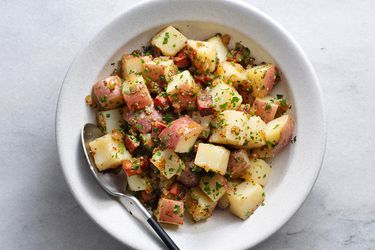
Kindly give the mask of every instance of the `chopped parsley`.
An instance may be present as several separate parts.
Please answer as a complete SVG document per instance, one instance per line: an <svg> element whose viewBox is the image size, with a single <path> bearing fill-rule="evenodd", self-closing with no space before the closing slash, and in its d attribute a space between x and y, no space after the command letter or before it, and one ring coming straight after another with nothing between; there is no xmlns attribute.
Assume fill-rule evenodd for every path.
<svg viewBox="0 0 375 250"><path fill-rule="evenodd" d="M125 147L123 143L119 143L121 144L118 144L118 153L123 154L125 153Z"/></svg>
<svg viewBox="0 0 375 250"><path fill-rule="evenodd" d="M107 102L107 96L103 95L105 96L100 97L99 100L102 104L103 103Z"/></svg>
<svg viewBox="0 0 375 250"><path fill-rule="evenodd" d="M169 32L167 32L164 34L163 43L163 44L167 44L168 42L168 40L170 36L169 37Z"/></svg>
<svg viewBox="0 0 375 250"><path fill-rule="evenodd" d="M162 119L168 123L174 120L175 118L172 114L168 113L167 113L163 115Z"/></svg>
<svg viewBox="0 0 375 250"><path fill-rule="evenodd" d="M143 129L143 126L140 124L136 124L135 127L136 129L141 130Z"/></svg>
<svg viewBox="0 0 375 250"><path fill-rule="evenodd" d="M235 104L241 99L239 97L235 96L233 97L232 97L231 102L233 105L237 105Z"/></svg>
<svg viewBox="0 0 375 250"><path fill-rule="evenodd" d="M268 103L266 103L265 109L266 111L271 110L271 105Z"/></svg>
<svg viewBox="0 0 375 250"><path fill-rule="evenodd" d="M180 206L179 205L175 205L173 209L173 213L176 214L180 213Z"/></svg>

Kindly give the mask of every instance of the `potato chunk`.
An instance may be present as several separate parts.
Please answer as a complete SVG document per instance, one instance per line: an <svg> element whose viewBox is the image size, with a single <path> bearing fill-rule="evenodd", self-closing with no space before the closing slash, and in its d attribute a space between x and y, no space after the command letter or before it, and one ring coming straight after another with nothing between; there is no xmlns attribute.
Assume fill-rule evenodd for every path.
<svg viewBox="0 0 375 250"><path fill-rule="evenodd" d="M206 170L207 172L211 170L212 171L223 175L226 173L230 152L230 151L223 147L210 144L203 143L199 143L198 145L198 149L194 162L196 165Z"/></svg>
<svg viewBox="0 0 375 250"><path fill-rule="evenodd" d="M177 154L170 149L160 150L161 149L156 149L152 157L151 162L155 167L159 169L160 173L166 177L168 179L169 179L175 175L180 175L185 168L185 165L183 161L179 158Z"/></svg>
<svg viewBox="0 0 375 250"><path fill-rule="evenodd" d="M251 154L250 152L251 157L264 159L273 158L274 156L273 148L266 145L259 148L255 148L251 150Z"/></svg>
<svg viewBox="0 0 375 250"><path fill-rule="evenodd" d="M208 138L208 137L210 133L210 124L213 116L211 115L205 116L201 116L199 112L193 112L192 115L192 119L202 126L202 131L199 136L199 138L203 138L204 139Z"/></svg>
<svg viewBox="0 0 375 250"><path fill-rule="evenodd" d="M222 35L216 35L206 41L212 45L215 49L217 53L217 58L218 56L219 63L226 61L228 52L228 50L226 46L223 42L221 36Z"/></svg>
<svg viewBox="0 0 375 250"><path fill-rule="evenodd" d="M246 74L249 81L247 85L249 87L251 87L252 91L252 95L255 97L264 97L270 94L272 90L274 85L275 85L278 73L276 68L274 65L270 64L261 64L263 65L256 66L246 70Z"/></svg>
<svg viewBox="0 0 375 250"><path fill-rule="evenodd" d="M164 198L160 198L156 212L156 217L158 222L177 225L182 225L184 221L184 203L181 201L173 200Z"/></svg>
<svg viewBox="0 0 375 250"><path fill-rule="evenodd" d="M257 97L254 101L251 110L255 115L260 117L266 123L274 119L276 114L279 107L279 106L274 100L272 97L265 97L261 98Z"/></svg>
<svg viewBox="0 0 375 250"><path fill-rule="evenodd" d="M152 123L156 121L162 121L162 115L155 109L153 104L151 105L144 108L146 109L139 110L135 112L130 112L128 108L126 106L123 110L123 119L133 128L143 134L145 134L151 132L152 127Z"/></svg>
<svg viewBox="0 0 375 250"><path fill-rule="evenodd" d="M135 73L141 73L143 70L145 62L151 61L151 57L149 56L139 56L126 54L122 57L121 64L122 74L122 78L125 78L127 75Z"/></svg>
<svg viewBox="0 0 375 250"><path fill-rule="evenodd" d="M113 129L120 130L121 126L125 123L124 122L122 118L122 110L120 109L112 109L114 110L103 111L99 111L97 114L97 121L99 125L106 134L107 134L111 133Z"/></svg>
<svg viewBox="0 0 375 250"><path fill-rule="evenodd" d="M122 91L124 99L130 111L134 111L145 108L147 106L151 105L153 102L149 92L145 83L145 81L141 75L134 74L130 74L126 76L122 86Z"/></svg>
<svg viewBox="0 0 375 250"><path fill-rule="evenodd" d="M178 71L177 67L171 59L167 57L157 57L150 61L146 62L144 65L144 69L142 75L146 81L147 86L152 93L159 93L166 85L171 79Z"/></svg>
<svg viewBox="0 0 375 250"><path fill-rule="evenodd" d="M244 112L233 110L227 110L218 114L211 122L213 129L212 133L209 139L209 142L213 143L234 145L235 146L242 146L244 143L246 138L245 131L246 128L245 125L248 120L247 116Z"/></svg>
<svg viewBox="0 0 375 250"><path fill-rule="evenodd" d="M187 40L187 52L191 60L193 65L202 73L209 73L214 72L216 68L218 63L217 52L214 46L211 44L207 42L191 40Z"/></svg>
<svg viewBox="0 0 375 250"><path fill-rule="evenodd" d="M208 93L212 99L212 107L218 112L231 109L235 110L241 105L242 101L243 100L241 95L239 94L235 88L224 83L223 81L219 80L215 80L213 84L214 84L214 87L210 88L208 92L210 93Z"/></svg>
<svg viewBox="0 0 375 250"><path fill-rule="evenodd" d="M263 203L264 199L264 192L262 187L258 183L245 181L239 185L232 189L228 189L228 197L230 205L230 211L235 215L244 220L254 213L255 210Z"/></svg>
<svg viewBox="0 0 375 250"><path fill-rule="evenodd" d="M186 45L187 38L185 36L172 26L168 26L168 27L159 32L151 41L151 44L156 47L159 48L163 55L170 56L175 56L179 51L183 49Z"/></svg>
<svg viewBox="0 0 375 250"><path fill-rule="evenodd" d="M199 186L202 190L209 198L215 202L219 202L217 201L224 195L228 188L228 184L227 181L224 176L223 176L219 174L210 174L209 172L209 174L203 177L202 178L199 184Z"/></svg>
<svg viewBox="0 0 375 250"><path fill-rule="evenodd" d="M127 182L129 190L134 191L141 191L146 190L150 188L150 182L148 178L147 177L143 177L137 174L134 175L128 176L127 177Z"/></svg>
<svg viewBox="0 0 375 250"><path fill-rule="evenodd" d="M167 148L171 149L179 153L186 153L190 151L201 132L203 127L189 117L187 116L183 116L176 120L175 120L160 133L159 136L160 141L165 144Z"/></svg>
<svg viewBox="0 0 375 250"><path fill-rule="evenodd" d="M265 132L265 137L268 145L273 147L273 153L275 154L279 152L287 145L288 145L293 135L294 122L293 118L289 115L285 115L273 120L268 123Z"/></svg>
<svg viewBox="0 0 375 250"><path fill-rule="evenodd" d="M195 222L206 219L210 217L211 217L213 211L216 205L216 203L209 198L205 193L203 193L201 189L197 187L192 187L194 188L191 188L188 194L186 202L187 209L189 213L192 217Z"/></svg>
<svg viewBox="0 0 375 250"><path fill-rule="evenodd" d="M169 100L172 102L172 106L179 112L183 110L192 110L196 109L197 103L197 96L200 89L199 85L195 83L194 79L188 70L186 70L172 77L171 81L168 84L166 91L168 95Z"/></svg>
<svg viewBox="0 0 375 250"><path fill-rule="evenodd" d="M251 116L245 125L246 129L246 138L245 142L243 146L248 149L253 148L258 148L266 144L266 142L265 131L267 127L263 120L260 117L256 116Z"/></svg>
<svg viewBox="0 0 375 250"><path fill-rule="evenodd" d="M122 83L121 79L117 76L111 76L97 82L93 87L92 91L95 99L97 103L102 109L107 110L114 109L123 106L124 102L121 89Z"/></svg>
<svg viewBox="0 0 375 250"><path fill-rule="evenodd" d="M243 172L248 168L250 167L250 160L248 156L247 151L243 149L239 149L241 150L235 150L231 151L228 166L228 171L230 175L231 178L236 178L240 177Z"/></svg>
<svg viewBox="0 0 375 250"><path fill-rule="evenodd" d="M253 181L263 186L264 187L267 183L271 169L270 165L263 160L261 159L250 158L249 161L249 166L242 172L241 177L242 178L248 181Z"/></svg>
<svg viewBox="0 0 375 250"><path fill-rule="evenodd" d="M228 182L228 188L226 192L224 194L220 199L217 204L218 207L222 209L226 209L230 204L229 203L229 199L228 197L230 192L232 192L229 190L232 190L237 186L243 182L239 179L229 179Z"/></svg>
<svg viewBox="0 0 375 250"><path fill-rule="evenodd" d="M230 62L224 61L226 62L221 62L218 66L216 70L216 74L227 84L236 87L241 84L247 82L247 78L245 70L240 64L232 62Z"/></svg>
<svg viewBox="0 0 375 250"><path fill-rule="evenodd" d="M112 138L112 134L108 134L94 140L89 143L90 150L94 158L95 164L99 171L101 171L112 168L115 168L119 166L123 160L131 159L131 155L125 148L124 144L119 140Z"/></svg>
<svg viewBox="0 0 375 250"><path fill-rule="evenodd" d="M218 207L222 209L226 209L229 205L229 201L227 193L226 193L218 200L217 205Z"/></svg>

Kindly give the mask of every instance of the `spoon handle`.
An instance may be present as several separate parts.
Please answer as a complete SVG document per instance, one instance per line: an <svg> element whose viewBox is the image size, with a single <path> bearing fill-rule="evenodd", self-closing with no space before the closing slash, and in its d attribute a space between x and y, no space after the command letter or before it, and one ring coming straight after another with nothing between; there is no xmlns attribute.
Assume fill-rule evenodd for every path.
<svg viewBox="0 0 375 250"><path fill-rule="evenodd" d="M165 244L170 250L179 250L178 246L177 246L169 236L160 225L154 218L151 217L147 219L147 221L149 224L162 240Z"/></svg>

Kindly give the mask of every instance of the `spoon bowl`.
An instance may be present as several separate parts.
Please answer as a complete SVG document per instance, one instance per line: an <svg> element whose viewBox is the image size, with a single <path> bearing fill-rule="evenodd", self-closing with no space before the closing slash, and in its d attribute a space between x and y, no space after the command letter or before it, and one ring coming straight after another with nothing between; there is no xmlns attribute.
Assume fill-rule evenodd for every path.
<svg viewBox="0 0 375 250"><path fill-rule="evenodd" d="M94 163L94 158L90 152L89 143L94 140L104 135L104 133L100 130L98 126L88 123L82 128L81 137L85 155L87 160L89 164L90 169L98 182L104 190L108 193L113 196L119 197L124 196L126 191L127 185L127 179L124 171L111 171L99 172Z"/></svg>

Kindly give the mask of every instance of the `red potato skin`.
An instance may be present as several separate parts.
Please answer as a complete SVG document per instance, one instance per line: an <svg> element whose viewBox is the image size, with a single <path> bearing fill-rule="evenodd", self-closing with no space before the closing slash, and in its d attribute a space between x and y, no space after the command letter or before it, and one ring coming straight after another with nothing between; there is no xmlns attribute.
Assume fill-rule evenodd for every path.
<svg viewBox="0 0 375 250"><path fill-rule="evenodd" d="M182 225L183 224L184 204L182 201L170 200L171 199L161 198L159 201L158 209L159 209L158 221L163 223L172 224ZM175 207L179 207L179 211L176 211Z"/></svg>
<svg viewBox="0 0 375 250"><path fill-rule="evenodd" d="M97 82L93 87L93 94L97 102L98 106L100 106L102 109L107 110L116 108L120 107L124 105L124 100L122 95L121 84L122 86L121 79L117 76L111 76Z"/></svg>
<svg viewBox="0 0 375 250"><path fill-rule="evenodd" d="M164 65L148 64L146 62L144 70L142 74L146 82L147 87L151 93L156 94L162 92L166 85L166 82L164 78Z"/></svg>
<svg viewBox="0 0 375 250"><path fill-rule="evenodd" d="M174 63L176 64L179 69L184 69L188 68L191 64L191 62L185 50L181 50L183 51L178 52L176 56L174 57L173 58Z"/></svg>
<svg viewBox="0 0 375 250"><path fill-rule="evenodd" d="M266 90L266 96L270 94L276 82L276 78L277 70L275 66L272 66L267 72L265 75L264 81L264 85Z"/></svg>
<svg viewBox="0 0 375 250"><path fill-rule="evenodd" d="M177 177L176 181L182 184L186 187L189 188L193 187L198 186L199 182L199 180L198 176L194 173L192 171L190 166L188 165L194 165L193 161L188 163L184 163L186 164L185 170L178 176Z"/></svg>
<svg viewBox="0 0 375 250"><path fill-rule="evenodd" d="M162 93L158 95L154 98L154 104L156 108L157 109L161 111L161 112L165 112L170 110L172 106L172 105L169 99L166 95L165 93Z"/></svg>
<svg viewBox="0 0 375 250"><path fill-rule="evenodd" d="M167 82L164 75L165 73L165 65L158 64L152 63L145 63L144 68L142 75L146 81L147 85L148 84L152 82L156 82L159 86L160 87L164 88L166 86ZM152 87L155 88L155 87L156 86ZM173 72L176 73L178 72Z"/></svg>
<svg viewBox="0 0 375 250"><path fill-rule="evenodd" d="M226 189L228 189L228 182L226 178L224 176L220 175L219 176L219 183Z"/></svg>
<svg viewBox="0 0 375 250"><path fill-rule="evenodd" d="M273 153L274 155L278 153L283 149L290 143L293 136L293 133L295 122L293 118L289 117L288 121L284 128L282 129L279 142L276 145L273 149Z"/></svg>
<svg viewBox="0 0 375 250"><path fill-rule="evenodd" d="M201 125L196 122L189 117L187 116L183 116L178 119L171 122L159 135L159 140L163 143L164 143L167 148L174 150L176 147L179 141L184 134L190 133L197 129L201 130Z"/></svg>
<svg viewBox="0 0 375 250"><path fill-rule="evenodd" d="M201 116L205 116L210 115L214 113L213 102L212 97L208 94L207 90L202 90L204 91L199 92L197 98L197 102L198 110Z"/></svg>
<svg viewBox="0 0 375 250"><path fill-rule="evenodd" d="M151 134L153 139L156 140L157 140L159 135L167 126L165 123L158 121L156 121L152 123L152 129Z"/></svg>
<svg viewBox="0 0 375 250"><path fill-rule="evenodd" d="M189 110L187 111L195 110L197 106L197 95L191 91L190 87L184 84L184 85L179 86L181 87L177 90L177 95L170 96L170 94L168 97L171 102L173 107L175 108L177 112L180 112L184 110ZM198 90L198 94L199 92L201 90Z"/></svg>
<svg viewBox="0 0 375 250"><path fill-rule="evenodd" d="M130 135L126 134L125 133L124 140L124 144L127 150L132 154L133 154L136 149L140 146L140 142L135 138Z"/></svg>
<svg viewBox="0 0 375 250"><path fill-rule="evenodd" d="M142 82L143 83L138 83L131 92L132 93L124 93L123 91L123 97L130 111L134 111L142 109L152 104L152 99L146 85Z"/></svg>
<svg viewBox="0 0 375 250"><path fill-rule="evenodd" d="M278 72L276 67L275 66L271 66L266 72L263 80L264 90L263 89L260 91L256 89L253 89L252 96L257 97L264 97L270 95L275 84L276 84L276 80L277 78L276 76L277 72Z"/></svg>
<svg viewBox="0 0 375 250"><path fill-rule="evenodd" d="M152 122L157 121L162 121L162 115L155 109L153 105L147 107L149 107L149 113L146 109L135 111L137 112L130 112L128 108L126 107L124 108L123 113L123 118L131 127L135 129L141 133L145 134L150 132L152 128Z"/></svg>
<svg viewBox="0 0 375 250"><path fill-rule="evenodd" d="M145 64L145 69L143 73L143 77L148 80L145 81L152 81L160 83L165 83L164 74L164 69L165 69L164 65L149 64Z"/></svg>
<svg viewBox="0 0 375 250"><path fill-rule="evenodd" d="M266 123L267 123L275 118L276 113L278 109L278 106L272 105L268 110L267 107L267 102L258 98L256 98L252 106L252 112L257 116L261 117L262 120Z"/></svg>
<svg viewBox="0 0 375 250"><path fill-rule="evenodd" d="M246 156L247 158L247 154L246 150L242 149L240 150L235 150L230 153L230 155L228 163L228 170L226 170L230 173L230 177L233 178L239 178L242 172L249 166L244 159Z"/></svg>

